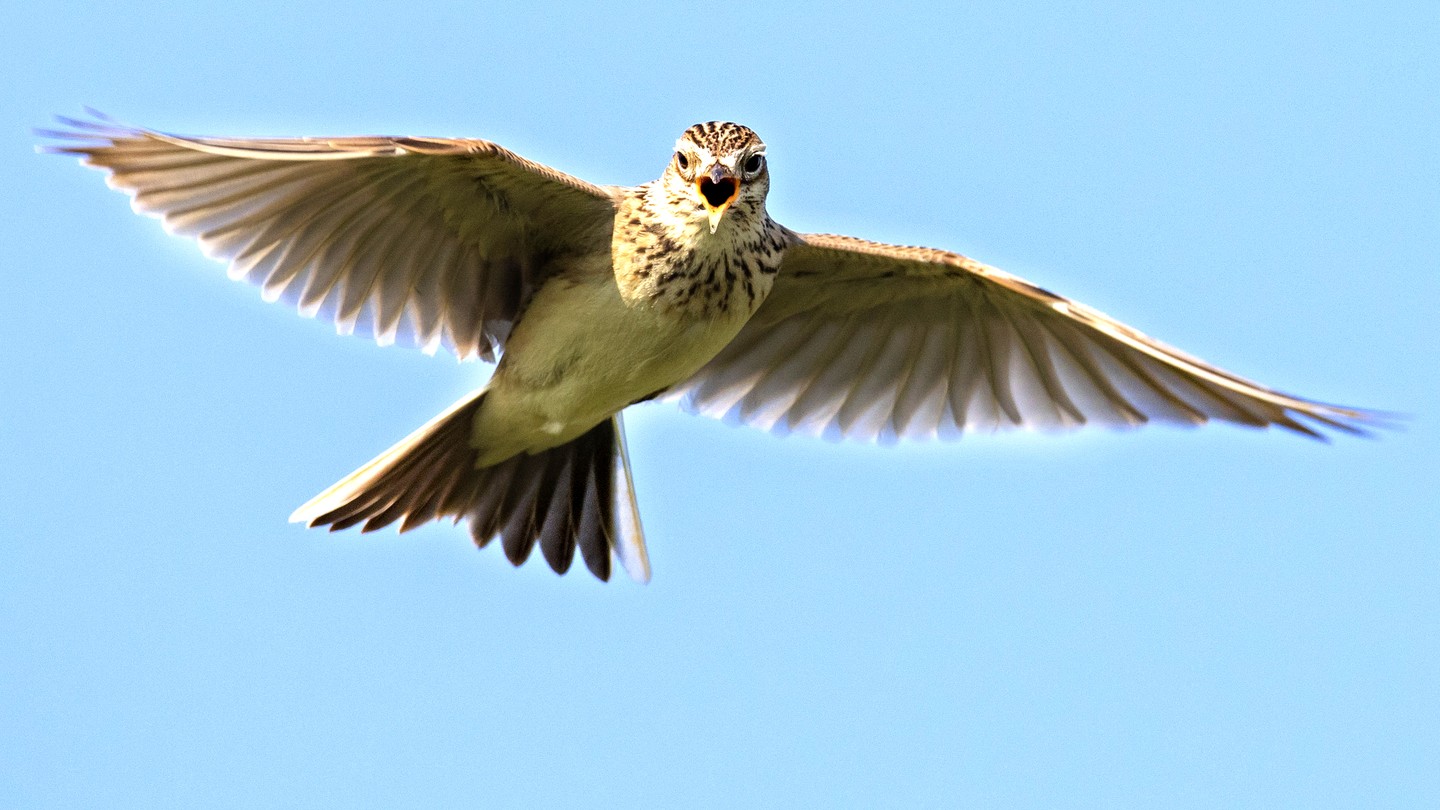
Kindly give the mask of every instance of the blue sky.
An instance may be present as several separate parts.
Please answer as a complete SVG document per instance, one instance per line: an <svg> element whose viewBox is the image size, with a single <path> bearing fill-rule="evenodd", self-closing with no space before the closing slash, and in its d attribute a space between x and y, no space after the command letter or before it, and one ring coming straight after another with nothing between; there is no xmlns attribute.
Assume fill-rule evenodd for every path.
<svg viewBox="0 0 1440 810"><path fill-rule="evenodd" d="M1440 9L1434 4L966 4L849 13L828 4L649 5L616 12L534 4L522 10L263 1L219 7L53 2L0 30L4 271L0 403L0 804L19 807L768 805L1422 807L1440 806L1440 462L1437 303L1440 299ZM518 571L453 528L331 536L285 523L290 510L469 390L485 369L348 337L264 302L71 161L34 155L29 128L85 103L139 125L204 135L421 134L482 136L597 182L638 183L658 175L684 126L716 117L747 122L770 145L772 213L788 226L959 250L1090 304L1221 366L1300 395L1415 414L1405 432L1328 444L1226 427L998 437L886 448L772 436L646 405L626 415L655 576L650 586L552 575L537 559Z"/></svg>

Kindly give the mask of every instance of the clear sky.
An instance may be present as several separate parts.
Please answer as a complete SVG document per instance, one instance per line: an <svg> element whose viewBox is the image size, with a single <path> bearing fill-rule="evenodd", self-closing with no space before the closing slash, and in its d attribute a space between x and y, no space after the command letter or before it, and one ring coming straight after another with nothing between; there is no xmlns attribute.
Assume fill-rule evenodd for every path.
<svg viewBox="0 0 1440 810"><path fill-rule="evenodd" d="M1440 807L1440 135L1440 7L1433 2L1150 4L980 3L848 12L831 3L656 5L620 13L541 3L416 5L261 0L233 5L55 2L14 11L0 34L0 234L5 250L0 328L0 807L788 806ZM720 117L752 125L770 145L772 213L787 226L959 250L1090 304L1228 369L1305 396L1415 414L1406 432L1327 444L1222 426L1049 436L971 436L953 443L884 447L772 436L649 405L627 413L632 458L656 576L648 586L553 575L537 557L519 571L454 527L332 536L286 524L292 509L471 389L487 369L344 337L259 298L72 161L33 154L31 128L85 103L134 124L200 135L424 134L482 136L597 182L638 183L658 175L687 124Z"/></svg>

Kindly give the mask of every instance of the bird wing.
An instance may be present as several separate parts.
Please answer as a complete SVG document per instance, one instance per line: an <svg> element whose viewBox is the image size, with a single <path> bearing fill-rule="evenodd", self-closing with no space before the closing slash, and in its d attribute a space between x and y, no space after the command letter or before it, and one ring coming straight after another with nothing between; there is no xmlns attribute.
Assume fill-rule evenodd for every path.
<svg viewBox="0 0 1440 810"><path fill-rule="evenodd" d="M594 185L529 160L484 140L390 137L263 139L184 137L122 126L103 118L95 121L59 118L69 129L39 133L65 141L47 151L83 156L83 163L109 171L108 185L131 194L135 211L159 217L169 232L195 238L207 255L229 263L229 276L259 285L266 300L284 299L309 318L319 314L334 320L340 333L367 332L383 344L398 340L432 352L442 345L460 357L493 360L519 312L559 256L608 250L616 189Z"/></svg>
<svg viewBox="0 0 1440 810"><path fill-rule="evenodd" d="M1275 425L1318 438L1320 427L1355 433L1382 414L1324 404L1285 394L1234 375L1163 344L1095 310L959 254L926 248L891 246L843 236L794 233L770 296L730 345L692 377L666 393L694 411L778 431L881 440L1017 428L1060 429L1092 424L1125 427L1155 421L1196 424L1214 419L1258 427Z"/></svg>

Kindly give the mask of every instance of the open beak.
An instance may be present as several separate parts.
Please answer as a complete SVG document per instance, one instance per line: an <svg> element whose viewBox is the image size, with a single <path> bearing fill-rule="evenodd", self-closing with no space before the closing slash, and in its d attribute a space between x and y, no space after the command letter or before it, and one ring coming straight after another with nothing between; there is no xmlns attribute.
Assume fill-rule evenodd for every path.
<svg viewBox="0 0 1440 810"><path fill-rule="evenodd" d="M720 221L727 209L738 196L740 187L739 180L724 166L717 163L706 173L698 177L696 183L697 190L704 201L712 234L716 232Z"/></svg>

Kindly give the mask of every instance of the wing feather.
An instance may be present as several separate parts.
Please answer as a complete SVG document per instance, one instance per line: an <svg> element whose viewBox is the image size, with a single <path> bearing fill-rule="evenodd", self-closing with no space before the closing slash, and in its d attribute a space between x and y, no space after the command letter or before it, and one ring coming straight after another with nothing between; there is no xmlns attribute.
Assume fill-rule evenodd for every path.
<svg viewBox="0 0 1440 810"><path fill-rule="evenodd" d="M932 329L914 329L921 342L907 380L897 399L894 427L897 436L909 438L931 438L936 436L945 409L947 372L952 356L950 349L953 338L953 324L941 323Z"/></svg>
<svg viewBox="0 0 1440 810"><path fill-rule="evenodd" d="M1382 413L1327 404L1282 393L1230 373L1155 340L1091 308L956 253L867 242L849 237L790 233L791 243L769 298L731 344L690 379L665 394L708 416L731 415L762 428L840 435L861 439L948 436L963 432L1006 429L1070 429L1090 424L1127 428L1156 421L1193 425L1215 420L1255 427L1275 426L1320 439L1324 434L1307 423L1352 434L1394 418Z"/></svg>
<svg viewBox="0 0 1440 810"><path fill-rule="evenodd" d="M1020 352L1043 392L1037 392L1039 401L1049 404L1053 416L1057 423L1064 426L1086 424L1086 416L1073 401L1060 377L1043 331L1032 319L1020 318L1002 309L1001 311L1019 340Z"/></svg>
<svg viewBox="0 0 1440 810"><path fill-rule="evenodd" d="M745 395L741 418L756 421L754 410L763 407L770 415L760 418L767 426L771 426L788 411L802 390L816 350L823 347L818 335L798 328L783 331L764 347L769 359L758 371L753 388ZM733 380L728 387L742 390ZM722 403L720 407L728 408L730 403Z"/></svg>
<svg viewBox="0 0 1440 810"><path fill-rule="evenodd" d="M897 394L895 380L899 366L903 363L909 349L903 324L886 323L877 326L877 334L863 345L867 345L866 356L837 413L837 425L842 433L862 436L867 439L877 438L892 408Z"/></svg>
<svg viewBox="0 0 1440 810"><path fill-rule="evenodd" d="M1076 396L1083 397L1085 412L1092 421L1127 427L1140 426L1149 420L1117 387L1116 383L1101 369L1089 352L1085 337L1074 324L1062 320L1041 318L1036 320L1037 327L1043 329L1070 362L1058 357L1057 368L1073 382L1069 388Z"/></svg>
<svg viewBox="0 0 1440 810"><path fill-rule="evenodd" d="M792 324L796 331L808 335L802 352L792 356L796 366L791 372L796 381L793 396L794 405L786 419L787 429L821 435L840 406L833 396L828 398L812 395L826 370L843 348L844 342L841 338L843 331L849 328L848 319L839 319L819 325L807 331L807 325L802 323Z"/></svg>
<svg viewBox="0 0 1440 810"><path fill-rule="evenodd" d="M957 337L952 347L951 375L949 379L947 401L952 422L957 432L978 430L984 424L998 425L998 413L993 406L994 399L983 395L981 390L986 378L983 370L981 325L971 315L969 303L963 298L957 297L951 301L952 310L948 315Z"/></svg>
<svg viewBox="0 0 1440 810"><path fill-rule="evenodd" d="M444 346L462 357L495 358L522 306L559 257L607 251L617 189L595 185L528 160L486 140L382 137L259 139L184 137L119 125L96 114L99 120L59 119L68 129L40 132L61 142L47 150L81 157L86 164L108 171L107 184L131 195L135 211L160 218L169 232L196 239L206 255L227 262L229 276L256 284L267 301L285 299L306 316L326 315L342 333L366 331L382 343L399 341L431 350Z"/></svg>

